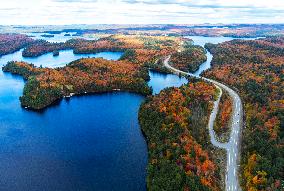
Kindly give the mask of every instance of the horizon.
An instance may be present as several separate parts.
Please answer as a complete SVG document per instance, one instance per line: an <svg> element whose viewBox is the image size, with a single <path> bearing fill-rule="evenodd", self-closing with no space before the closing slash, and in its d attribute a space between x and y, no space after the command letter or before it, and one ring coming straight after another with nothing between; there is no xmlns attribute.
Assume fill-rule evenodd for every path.
<svg viewBox="0 0 284 191"><path fill-rule="evenodd" d="M283 83L284 53L284 0L240 0L236 1L224 0L10 0L1 2L0 11L0 137L1 143L0 152L1 174L0 191L55 191L92 191L96 190L111 191L150 191L154 190L229 191L284 190L284 161L282 147L284 140Z"/></svg>
<svg viewBox="0 0 284 191"><path fill-rule="evenodd" d="M284 24L284 2L280 0L272 0L268 3L263 0L258 1L256 0L249 1L243 0L236 2L229 2L225 0L199 0L201 1L178 0L174 2L167 0L104 0L106 1L98 0L30 0L23 3L19 0L11 0L2 4L0 10L0 25L18 25L22 26L47 25L85 25L108 24L129 25L142 24L176 24L183 25L190 24L194 25L204 23L241 24Z"/></svg>
<svg viewBox="0 0 284 191"><path fill-rule="evenodd" d="M106 23L88 24L81 23L75 24L34 24L0 24L0 26L25 26L30 27L35 26L33 27L48 26L69 26L84 25L88 26L95 25L104 25L109 26L113 25L120 26L132 25L143 26L147 26L151 25L156 26L168 25L177 26L200 26L223 26L242 25L280 25L284 25L284 21L283 23L198 23L194 24L188 23L181 24L167 23L161 23L163 24L155 23L140 24L132 23L120 24L112 23L104 24Z"/></svg>

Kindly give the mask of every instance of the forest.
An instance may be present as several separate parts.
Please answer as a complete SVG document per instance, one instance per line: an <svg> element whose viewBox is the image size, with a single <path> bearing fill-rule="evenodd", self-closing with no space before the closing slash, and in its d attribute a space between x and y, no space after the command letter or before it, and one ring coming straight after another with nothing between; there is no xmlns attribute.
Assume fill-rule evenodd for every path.
<svg viewBox="0 0 284 191"><path fill-rule="evenodd" d="M124 53L119 61L108 61L101 59L82 59L71 63L65 67L54 69L36 67L31 64L20 62L10 62L3 67L3 71L22 75L28 80L25 86L23 95L20 100L22 105L28 107L35 109L41 109L49 105L59 99L70 94L80 94L83 92L105 92L114 89L119 89L139 93L146 95L152 91L147 85L146 81L149 80L148 68L163 72L169 72L163 65L162 58L176 52L183 47L187 48L190 46L193 55L199 55L195 51L194 45L191 45L191 40L178 37L154 36L132 35L112 35L98 40L70 39L64 43L51 43L44 40L36 40L26 46L23 51L23 56L28 57L36 57L46 53L53 52L54 55L58 55L58 50L73 49L74 53L95 53L103 51L123 51ZM177 57L182 57L185 55L180 55ZM199 51L197 47L196 51Z"/></svg>
<svg viewBox="0 0 284 191"><path fill-rule="evenodd" d="M206 57L204 48L194 45L190 39L179 37L154 36L138 35L113 35L105 37L96 40L72 39L62 43L52 43L42 40L38 40L24 49L23 54L24 57L36 57L47 53L61 50L72 49L75 54L81 54L96 53L106 51L114 51L125 52L121 59L122 60L126 59L134 63L143 64L148 67L164 73L169 73L169 71L163 66L162 57L172 54L172 61L175 67L191 72L195 72L202 63L206 61Z"/></svg>
<svg viewBox="0 0 284 191"><path fill-rule="evenodd" d="M228 142L229 140L231 131L230 130L230 125L232 114L232 109L233 103L231 98L227 92L225 91L223 91L220 100L219 104L219 108L213 128L217 137L218 138L220 142Z"/></svg>
<svg viewBox="0 0 284 191"><path fill-rule="evenodd" d="M284 24L210 24L199 24L195 25L187 24L180 25L170 24L155 24L139 26L127 25L115 25L111 28L102 26L98 29L93 29L89 28L83 29L75 29L76 27L72 29L69 28L57 31L49 31L55 28L46 27L46 32L50 34L56 34L64 32L76 32L75 36L87 36L95 34L126 34L134 34L151 35L155 36L159 35L180 36L219 36L238 37L242 38L247 37L264 37L284 35Z"/></svg>
<svg viewBox="0 0 284 191"><path fill-rule="evenodd" d="M72 48L65 43L51 43L45 40L35 40L35 42L31 44L24 48L23 53L22 51L22 56L25 57L37 57L47 53L56 51L61 50L69 49Z"/></svg>
<svg viewBox="0 0 284 191"><path fill-rule="evenodd" d="M284 176L284 138L284 96L283 92L284 88L284 37L272 37L270 38L260 39L248 41L240 40L234 40L216 45L208 44L206 46L213 55L213 66L210 70L205 72L203 75L225 83L238 91L243 101L245 116L245 120L242 136L241 171L241 183L244 190L256 191L257 190L280 190L283 188Z"/></svg>
<svg viewBox="0 0 284 191"><path fill-rule="evenodd" d="M147 171L147 188L152 191L169 190L199 191L208 190L220 190L219 168L212 156L209 134L207 127L208 119L215 99L218 93L217 89L213 85L194 79L190 83L179 88L167 88L157 95L148 97L145 102L141 105L139 113L139 122L147 140L149 156Z"/></svg>
<svg viewBox="0 0 284 191"><path fill-rule="evenodd" d="M116 62L114 61L109 61L99 58L88 58L74 61L64 67L55 69L36 67L34 65L22 62L10 62L2 68L3 71L21 75L27 80L23 92L23 96L20 97L21 105L36 110L45 108L60 98L67 97L71 95L75 95L87 93L97 93L113 91L115 90L128 91L147 95L151 93L151 88L149 88L146 82L148 78L148 72L146 68L142 68L129 62L121 61Z"/></svg>
<svg viewBox="0 0 284 191"><path fill-rule="evenodd" d="M171 65L176 68L180 70L188 72L193 73L199 69L199 66L207 60L206 53L205 49L201 46L193 45L191 41L184 41L183 44L182 49L178 52L173 53L171 57Z"/></svg>
<svg viewBox="0 0 284 191"><path fill-rule="evenodd" d="M57 50L73 49L75 54L80 54L95 53L105 51L118 51L135 50L139 61L145 61L145 59L149 59L151 55L160 54L164 54L170 51L176 51L176 50L183 39L184 38L174 37L144 36L142 35L112 35L107 37L101 38L97 40L73 39L69 40L64 43L53 43L43 40L36 40L36 42L26 47L23 52L23 56L28 57L35 57ZM147 51L147 53L144 52Z"/></svg>
<svg viewBox="0 0 284 191"><path fill-rule="evenodd" d="M206 59L205 50L199 46L193 45L191 39L180 37L160 36L138 35L123 35L119 34L103 37L97 40L73 39L68 40L65 42L55 43L44 40L34 40L25 35L9 34L2 34L0 37L0 44L2 45L0 49L0 55L8 54L20 49L23 48L22 57L37 57L47 53L53 53L54 56L58 55L60 50L72 49L75 54L81 54L96 53L105 51L124 52L124 54L121 58L121 60L127 60L135 64L144 65L149 68L162 72L169 73L169 72L163 65L163 57L171 54L173 64L177 67L192 72L196 71L199 67Z"/></svg>
<svg viewBox="0 0 284 191"><path fill-rule="evenodd" d="M26 35L18 34L0 34L0 57L4 55L12 53L17 51L25 47L29 44L33 42L34 42L34 40Z"/></svg>

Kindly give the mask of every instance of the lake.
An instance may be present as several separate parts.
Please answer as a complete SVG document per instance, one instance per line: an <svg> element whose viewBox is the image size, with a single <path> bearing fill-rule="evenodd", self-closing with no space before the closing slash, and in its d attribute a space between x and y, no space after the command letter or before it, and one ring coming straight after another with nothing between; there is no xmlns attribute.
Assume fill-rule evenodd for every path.
<svg viewBox="0 0 284 191"><path fill-rule="evenodd" d="M192 39L195 45L198 45L204 47L205 44L208 43L216 44L224 42L229 41L236 39L249 40L253 40L257 38L242 38L226 37L220 36L222 37L213 37L195 36L187 36L187 38ZM195 73L194 71L194 75L198 76L204 71L210 68L211 66L211 62L213 57L211 53L207 51L206 52L207 60L202 64L201 64L199 68Z"/></svg>
<svg viewBox="0 0 284 191"><path fill-rule="evenodd" d="M0 165L0 190L19 191L36 191L40 190L49 191L71 191L116 190L120 191L129 190L146 190L147 146L138 123L138 110L145 97L137 94L122 92L107 93L94 95L74 96L69 100L64 99L56 105L51 106L42 112L36 112L23 109L20 105L19 98L22 94L24 82L21 77L5 73L1 69L0 74ZM84 57L102 57L107 59L118 60L122 53L112 52L105 52L96 54L74 55L72 50L60 51L60 56L54 57L49 53L36 58L22 58L21 50L12 54L0 57L0 66L11 60L21 60L33 63L38 66L49 67L55 67L62 66L76 59ZM187 82L187 80L171 74L163 74L149 70L151 79L148 83L153 87L153 94L159 93L162 89L173 86L178 87ZM225 37L188 37L194 39L195 43L203 46L205 42L217 43L233 39ZM211 54L207 53L208 59L195 74L199 75L202 71L210 67L210 63L212 58Z"/></svg>
<svg viewBox="0 0 284 191"><path fill-rule="evenodd" d="M52 35L50 33L39 32L35 33L22 33L27 35L34 39L41 39L45 40L49 42L66 42L68 40L76 38L82 38L82 36L72 36L77 34L75 33L77 32L68 32L70 33L63 32L59 34L53 34L52 34L53 36L54 35L54 37L50 37L42 36L43 35ZM88 38L84 37L84 39L91 40L97 40L94 38ZM71 36L66 36L68 34Z"/></svg>
<svg viewBox="0 0 284 191"><path fill-rule="evenodd" d="M22 77L0 71L0 186L0 190L10 190L32 191L45 190L49 191L60 190L72 191L82 190L86 191L97 190L146 190L147 146L138 123L138 108L145 98L141 95L124 92L119 92L73 97L69 100L64 99L56 105L50 107L43 112L35 112L24 109L20 106L19 98L22 94L24 83ZM23 58L20 51L1 57L0 62L1 66L11 60L21 60L33 63L38 66L49 67L55 67L62 66L76 59L84 57L102 57L108 59L117 60L123 53L113 52L104 52L96 54L80 55L74 55L71 50L61 51L59 56L54 57L49 53L36 58ZM167 75L151 71L149 85L153 86L154 94L168 86L179 86L188 81L172 74Z"/></svg>
<svg viewBox="0 0 284 191"><path fill-rule="evenodd" d="M24 61L30 63L32 63L37 66L50 67L50 68L66 66L65 65L75 60L82 58L93 57L97 58L99 57L106 58L109 60L118 60L121 56L124 53L120 52L103 52L91 54L73 54L73 50L61 50L59 56L53 56L53 53L49 53L42 55L38 57L22 57L22 53L23 49L20 50L12 54L7 55L0 57L0 64L1 66L12 60L17 61Z"/></svg>

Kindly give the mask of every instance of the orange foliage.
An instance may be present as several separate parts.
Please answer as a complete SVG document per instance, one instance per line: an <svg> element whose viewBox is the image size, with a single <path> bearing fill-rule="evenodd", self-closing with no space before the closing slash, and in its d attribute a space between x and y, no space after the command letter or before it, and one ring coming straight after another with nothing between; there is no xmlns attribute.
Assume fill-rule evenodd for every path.
<svg viewBox="0 0 284 191"><path fill-rule="evenodd" d="M223 92L219 105L219 109L216 120L214 125L214 129L215 133L219 136L225 133L229 132L229 127L232 111L232 101L230 97L227 92Z"/></svg>
<svg viewBox="0 0 284 191"><path fill-rule="evenodd" d="M243 134L243 150L242 157L244 184L247 190L270 190L279 178L283 181L284 173L280 170L284 168L284 161L278 159L283 157L281 154L283 150L283 128L284 109L283 104L284 96L283 92L284 86L283 76L284 70L284 37L274 37L247 41L241 40L234 40L216 45L208 44L206 46L213 54L213 67L204 73L205 76L221 81L238 90L244 103L245 115L245 121L246 127ZM272 166L268 169L263 163L267 163ZM259 169L255 173L252 169ZM279 169L279 170L270 170L272 169Z"/></svg>
<svg viewBox="0 0 284 191"><path fill-rule="evenodd" d="M179 88L172 88L162 91L156 96L154 96L141 107L140 118L141 126L150 142L149 147L151 153L149 157L152 165L158 166L164 160L171 160L178 168L182 168L182 172L189 177L197 176L201 184L213 190L219 190L218 184L217 173L216 175L218 169L212 159L211 153L207 150L206 143L209 139L206 127L209 118L201 119L197 119L202 121L203 126L195 126L192 117L203 111L205 116L210 114L212 107L212 102L217 91L215 86L201 81L190 83ZM150 121L154 120L162 121L162 125L155 127L152 125L146 126L143 120ZM162 118L149 119L149 116L152 116L151 112L158 112ZM182 186L184 190L188 190L190 186L186 184ZM163 154L156 155L162 147L164 151ZM204 104L204 108L199 106ZM205 131L201 131L204 127ZM199 131L199 135L195 133ZM155 175L150 174L151 177Z"/></svg>
<svg viewBox="0 0 284 191"><path fill-rule="evenodd" d="M24 88L24 95L21 100L22 105L31 107L35 109L40 109L47 106L56 100L64 96L68 96L71 94L81 94L85 92L91 93L100 92L112 91L116 89L135 92L145 94L149 94L150 90L145 80L148 73L144 69L139 66L126 61L110 61L99 58L88 58L86 59L82 59L72 62L65 67L53 69L49 68L37 68L30 64L22 62L9 62L3 69L4 71L8 71L22 75L26 78L31 77L34 78L29 79L26 85L31 88ZM46 98L42 99L43 93Z"/></svg>
<svg viewBox="0 0 284 191"><path fill-rule="evenodd" d="M34 40L26 35L18 34L0 34L0 56L12 53L18 50L19 50L24 47L33 42L34 42Z"/></svg>

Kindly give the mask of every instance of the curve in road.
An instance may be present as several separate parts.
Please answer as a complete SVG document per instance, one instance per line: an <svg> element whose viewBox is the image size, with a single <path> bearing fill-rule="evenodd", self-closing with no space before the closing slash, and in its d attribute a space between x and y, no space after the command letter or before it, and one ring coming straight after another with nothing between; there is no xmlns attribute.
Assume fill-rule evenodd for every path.
<svg viewBox="0 0 284 191"><path fill-rule="evenodd" d="M177 74L181 74L199 78L212 83L220 90L219 98L214 102L214 106L209 119L208 126L210 134L210 138L213 145L219 148L226 149L227 153L227 159L226 182L226 191L237 191L241 190L238 180L238 173L237 175L238 167L239 143L242 119L243 112L242 111L242 105L241 100L238 94L233 90L227 86L221 83L214 80L203 77L190 73L185 72L175 68L170 65L169 62L171 56L168 56L164 61L164 65L175 73ZM222 94L222 90L227 91L232 99L233 101L232 120L231 129L232 129L229 142L225 143L221 143L216 140L215 133L213 129L214 122L218 111L219 102Z"/></svg>

